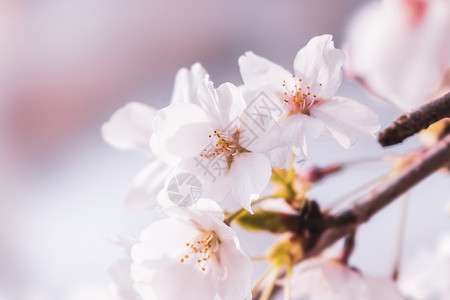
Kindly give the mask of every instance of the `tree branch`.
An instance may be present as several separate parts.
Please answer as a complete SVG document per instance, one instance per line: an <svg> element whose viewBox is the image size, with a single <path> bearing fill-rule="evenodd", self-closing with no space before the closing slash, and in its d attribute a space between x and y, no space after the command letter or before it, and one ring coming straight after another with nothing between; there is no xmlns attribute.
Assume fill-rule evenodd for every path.
<svg viewBox="0 0 450 300"><path fill-rule="evenodd" d="M401 116L389 127L379 134L378 142L384 147L394 145L400 143L405 139L424 129L428 128L432 124L442 119L450 117L450 92L430 102L423 105L411 112Z"/></svg>
<svg viewBox="0 0 450 300"><path fill-rule="evenodd" d="M415 185L437 170L450 164L450 133L433 147L424 152L422 156L416 159L410 166L406 168L390 181L373 190L367 195L359 199L349 208L336 216L330 215L321 221L326 223L321 225L327 228L320 237L311 250L307 251L301 260L304 260L313 256L319 255L324 250L342 238L347 237L352 241L352 236L359 225L368 221L372 216ZM259 299L264 288L260 288L253 296L254 299ZM271 295L275 294L282 288L279 286L275 286L272 291ZM278 278L283 278L286 272L281 272Z"/></svg>
<svg viewBox="0 0 450 300"><path fill-rule="evenodd" d="M355 202L351 207L335 217L331 218L330 227L322 236L307 256L318 255L326 248L341 238L347 235L351 232L359 225L369 220L373 215L386 206L399 196L408 190L416 184L440 168L444 167L450 163L450 135L447 135L437 144L432 148L424 152L423 156L418 158L408 167L401 172L391 181L371 191L369 194Z"/></svg>
<svg viewBox="0 0 450 300"><path fill-rule="evenodd" d="M367 221L376 213L389 204L399 196L437 170L450 164L450 133L439 142L435 146L424 152L423 156L416 159L412 164L397 175L394 179L379 187L372 190L369 194L358 200L349 208L336 216L330 215L324 221L327 228L315 244L313 248L305 253L302 260L318 255L324 250L340 239L346 237L351 237L359 225ZM263 289L260 289L253 295L254 299L259 299ZM271 294L273 295L280 290L280 286L275 286ZM286 272L282 272L278 278L283 278Z"/></svg>
<svg viewBox="0 0 450 300"><path fill-rule="evenodd" d="M353 252L355 245L355 238L356 232L354 231L349 233L345 240L343 250L340 257L340 260L343 264L348 265L348 262L350 257Z"/></svg>

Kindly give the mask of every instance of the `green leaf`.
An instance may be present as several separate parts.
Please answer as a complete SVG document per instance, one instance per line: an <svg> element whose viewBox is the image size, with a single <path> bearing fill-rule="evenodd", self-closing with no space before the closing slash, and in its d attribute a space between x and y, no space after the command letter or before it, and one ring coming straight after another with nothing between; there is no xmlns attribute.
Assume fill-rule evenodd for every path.
<svg viewBox="0 0 450 300"><path fill-rule="evenodd" d="M255 231L267 231L273 233L283 233L288 231L286 226L282 222L280 213L272 212L261 209L257 209L253 215L246 211L242 212L237 218L236 216L235 222L243 228L248 230Z"/></svg>

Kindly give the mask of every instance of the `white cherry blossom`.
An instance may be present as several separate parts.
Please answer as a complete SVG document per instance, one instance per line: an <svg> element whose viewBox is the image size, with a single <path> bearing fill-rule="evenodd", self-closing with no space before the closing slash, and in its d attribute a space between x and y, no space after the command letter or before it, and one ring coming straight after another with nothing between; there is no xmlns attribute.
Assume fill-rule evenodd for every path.
<svg viewBox="0 0 450 300"><path fill-rule="evenodd" d="M102 127L102 134L105 141L112 146L119 149L125 149L140 150L149 156L153 156L149 143L150 136L153 132L152 125L153 119L156 113L156 109L145 104L136 102L131 102L114 112L110 119Z"/></svg>
<svg viewBox="0 0 450 300"><path fill-rule="evenodd" d="M200 84L197 95L197 104L191 103L175 103L159 111L155 118L154 127L155 133L152 137L152 149L160 149L174 161L172 157L178 158L176 165L181 169L194 174L201 179L204 197L214 198L221 201L230 191L236 201L247 210L251 211L251 201L257 199L269 182L271 174L271 167L270 160L262 152L270 150L276 147L280 132L276 122L268 120L264 129L256 124L245 112L246 106L243 98L238 88L230 83L224 83L216 89L206 76L204 81Z"/></svg>
<svg viewBox="0 0 450 300"><path fill-rule="evenodd" d="M347 68L350 75L360 80L369 91L388 101L402 110L408 111L439 95L435 95L445 77L445 73L450 71L450 2L446 0L385 0L369 2L360 9L351 20L348 25L345 49L349 57Z"/></svg>
<svg viewBox="0 0 450 300"><path fill-rule="evenodd" d="M121 300L142 300L139 294L134 288L134 283L131 277L131 266L132 262L131 255L131 249L135 242L127 240L117 236L111 238L112 242L123 249L125 253L123 257L112 264L107 268L107 274L110 280L109 286L114 299Z"/></svg>
<svg viewBox="0 0 450 300"><path fill-rule="evenodd" d="M156 153L150 148L150 140L153 133L153 123L157 110L143 103L131 102L116 111L111 117L109 121L102 126L102 133L104 140L112 146L119 149L127 149L138 150L142 152L152 160L137 174L125 196L125 204L130 209L138 211L153 208L160 205L157 200L157 195L163 188L165 179L173 172L173 167L167 164L167 161L173 161L173 158L168 158L167 154L159 153L156 148ZM207 73L200 63L196 63L191 66L190 70L183 68L178 71L175 80L174 90L172 94L171 103L182 103L195 102L196 98L195 94L199 83Z"/></svg>
<svg viewBox="0 0 450 300"><path fill-rule="evenodd" d="M406 262L400 273L399 286L402 292L406 295L415 299L421 300L430 299L450 299L450 233L448 233L441 238L435 251L421 251L411 262Z"/></svg>
<svg viewBox="0 0 450 300"><path fill-rule="evenodd" d="M392 300L399 299L405 299L399 291L394 282L378 278L367 277L335 260L324 257L318 257L305 260L294 267L291 282L291 300L313 300L336 299L357 300L362 299L369 300L388 299Z"/></svg>
<svg viewBox="0 0 450 300"><path fill-rule="evenodd" d="M135 287L139 292L144 300L155 299L163 300L182 299L220 299L224 300L251 299L251 278L253 267L251 260L242 248L234 231L223 223L223 215L218 205L212 200L200 199L195 208L182 209L177 207L171 207L166 209L169 218L155 222L142 232L140 240L132 249L132 262L131 273L135 283Z"/></svg>
<svg viewBox="0 0 450 300"><path fill-rule="evenodd" d="M239 58L240 71L244 82L243 88L250 97L262 92L281 107L283 114L278 118L283 131L282 142L286 145L272 152L274 161L277 166L285 167L286 158L292 149L296 155L306 153L305 133L315 139L326 140L333 138L346 148L350 148L356 145L356 137L373 138L380 127L377 115L365 106L354 100L338 96L334 96L341 82L342 74L341 68L345 60L345 54L340 50L335 48L330 34L312 38L305 47L300 50L294 60L294 73L289 72L282 67L250 52Z"/></svg>

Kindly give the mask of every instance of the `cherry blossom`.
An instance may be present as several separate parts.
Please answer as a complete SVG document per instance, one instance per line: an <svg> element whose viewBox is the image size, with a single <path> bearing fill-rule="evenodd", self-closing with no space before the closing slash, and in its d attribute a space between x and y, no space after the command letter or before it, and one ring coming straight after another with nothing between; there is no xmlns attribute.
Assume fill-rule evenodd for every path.
<svg viewBox="0 0 450 300"><path fill-rule="evenodd" d="M394 282L378 278L367 277L335 260L324 257L318 257L305 260L294 267L291 281L292 285L291 292L291 299L296 300L300 300L345 299L350 300L365 299L369 300L388 299L405 299L399 291Z"/></svg>
<svg viewBox="0 0 450 300"><path fill-rule="evenodd" d="M282 108L283 112L279 120L283 132L282 141L285 145L272 152L274 163L280 167L285 167L286 159L291 150L297 155L302 154L306 155L305 133L315 139L320 140L328 140L333 138L346 148L350 148L356 145L356 137L373 138L380 127L377 115L366 107L354 100L338 96L334 96L341 82L342 74L341 69L345 60L345 54L340 50L335 48L330 34L312 38L305 47L300 50L294 60L294 75L282 67L250 52L239 58L240 69L247 95L255 95L261 92L265 94Z"/></svg>
<svg viewBox="0 0 450 300"><path fill-rule="evenodd" d="M399 287L404 294L413 298L414 299L450 299L450 234L448 233L441 238L435 251L423 251L416 256L412 261L406 263L404 268L400 271Z"/></svg>
<svg viewBox="0 0 450 300"><path fill-rule="evenodd" d="M140 150L149 156L153 156L149 143L149 138L153 132L152 127L152 122L156 112L154 108L138 102L131 102L116 111L111 117L109 121L102 126L102 134L105 141L112 146L119 149L127 149Z"/></svg>
<svg viewBox="0 0 450 300"><path fill-rule="evenodd" d="M424 103L433 97L441 96L436 93L450 68L450 2L446 0L385 0L371 2L364 6L353 18L349 23L345 48L349 56L347 68L351 76L358 78L366 87L371 92L390 102L401 109L407 111Z"/></svg>
<svg viewBox="0 0 450 300"><path fill-rule="evenodd" d="M131 102L118 110L111 116L110 120L102 126L102 134L105 141L112 146L119 149L126 149L139 150L153 160L139 172L133 181L125 197L125 202L127 207L133 210L143 210L160 206L157 195L163 188L165 179L173 172L173 167L167 164L167 161L173 161L172 157L168 158L167 154L159 153L156 148L156 153L150 148L150 140L153 133L153 123L157 110L143 103ZM175 83L171 101L173 103L184 103L191 102L196 100L195 94L199 83L206 73L200 63L196 63L191 66L190 70L183 68L178 71L175 79Z"/></svg>
<svg viewBox="0 0 450 300"><path fill-rule="evenodd" d="M135 282L135 286L144 300L151 299L220 299L224 300L245 299L251 299L250 285L253 266L251 260L241 246L234 231L223 223L223 215L219 206L212 200L200 199L195 208L182 209L177 207L172 207L165 209L170 218L155 222L142 232L140 240L132 249L132 258L131 275Z"/></svg>
<svg viewBox="0 0 450 300"><path fill-rule="evenodd" d="M271 174L271 167L270 160L262 153L276 147L280 131L275 121L267 122L263 129L252 121L245 112L246 106L243 98L238 88L230 83L223 83L216 90L207 75L198 88L197 103L175 103L159 111L155 118L154 127L155 133L152 137L152 149L163 149L163 153L175 161L178 168L194 174L201 179L203 187L203 195L220 201L231 191L234 198L244 208L251 212L251 201L257 199L269 182ZM171 158L176 156L177 160Z"/></svg>
<svg viewBox="0 0 450 300"><path fill-rule="evenodd" d="M121 300L143 300L138 293L134 288L134 283L131 277L131 266L132 262L131 255L131 249L135 242L131 241L118 237L114 237L110 239L112 242L123 249L125 253L124 257L118 260L109 266L107 270L107 274L110 279L110 284L109 284L111 292L113 295L114 299Z"/></svg>

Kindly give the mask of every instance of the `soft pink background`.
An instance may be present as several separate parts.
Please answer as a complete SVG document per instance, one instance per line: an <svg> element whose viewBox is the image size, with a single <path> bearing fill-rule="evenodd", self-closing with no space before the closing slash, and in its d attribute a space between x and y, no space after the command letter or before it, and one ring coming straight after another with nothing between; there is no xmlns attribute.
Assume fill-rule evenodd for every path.
<svg viewBox="0 0 450 300"><path fill-rule="evenodd" d="M104 239L111 234L137 238L140 231L161 216L154 212L136 214L125 210L121 199L132 179L146 160L138 153L123 152L111 148L102 141L100 127L118 107L129 101L139 101L161 107L170 99L174 75L178 68L187 67L197 61L201 61L217 83L228 81L241 84L237 58L249 49L290 69L296 52L314 35L333 33L336 46L341 46L347 18L365 1L353 0L285 1L239 0L221 1L195 0L188 1L62 0L20 1L0 1L0 293L12 299L30 299L29 294L41 295L42 299L62 299L72 290L84 285L103 285L105 268L121 255L121 251ZM431 247L436 237L450 225L442 210L450 192L441 175L435 175L413 190L408 216L404 256L405 261L423 247ZM399 204L394 203L358 231L358 247L351 261L365 273L384 276L390 274L395 246ZM356 149L346 151L333 142L323 143L309 141L310 159L306 165L330 163L380 155L381 150L375 141L363 141ZM356 168L317 187L312 193L322 204L387 170L386 166L371 164ZM385 105L370 100L359 87L344 80L339 95L354 97L379 112L383 128L399 114ZM249 237L242 241L252 255L261 256L272 236L243 234ZM407 142L406 148L418 147L415 140ZM264 265L257 265L257 272L262 272ZM389 152L404 152L404 147Z"/></svg>

